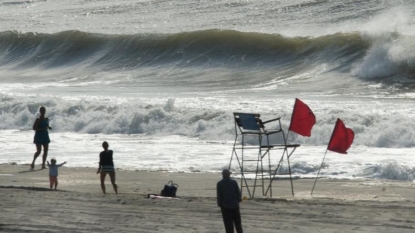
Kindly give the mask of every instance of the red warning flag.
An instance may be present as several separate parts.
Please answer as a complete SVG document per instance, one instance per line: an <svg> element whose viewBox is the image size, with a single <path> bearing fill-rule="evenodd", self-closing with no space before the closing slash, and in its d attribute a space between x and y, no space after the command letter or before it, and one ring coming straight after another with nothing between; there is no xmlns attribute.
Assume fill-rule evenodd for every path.
<svg viewBox="0 0 415 233"><path fill-rule="evenodd" d="M343 121L338 118L334 129L327 149L334 152L345 154L347 154L347 151L350 147L354 139L354 133L351 128L346 128L343 122Z"/></svg>
<svg viewBox="0 0 415 233"><path fill-rule="evenodd" d="M303 136L307 136L307 137L311 136L311 132L312 128L316 122L316 119L314 114L310 108L304 103L300 100L296 98L292 115L291 122L289 128L289 130L294 132Z"/></svg>

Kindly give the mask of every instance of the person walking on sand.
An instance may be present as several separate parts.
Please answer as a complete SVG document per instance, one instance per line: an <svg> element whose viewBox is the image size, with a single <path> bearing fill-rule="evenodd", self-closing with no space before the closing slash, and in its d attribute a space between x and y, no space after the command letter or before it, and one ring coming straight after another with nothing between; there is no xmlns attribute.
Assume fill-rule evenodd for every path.
<svg viewBox="0 0 415 233"><path fill-rule="evenodd" d="M101 152L99 156L100 158L99 165L97 173L98 174L100 173L101 188L103 193L106 194L106 190L104 181L107 174L109 174L111 181L113 187L116 194L118 193L117 189L117 185L115 183L115 172L113 160L113 152L112 150L108 150L109 145L105 140L102 144L104 151Z"/></svg>
<svg viewBox="0 0 415 233"><path fill-rule="evenodd" d="M54 189L56 190L57 189L58 181L58 168L67 163L65 162L64 162L61 164L56 164L56 159L51 159L51 165L48 160L47 163L47 165L49 169L49 175L50 185L50 189L52 189L54 185Z"/></svg>
<svg viewBox="0 0 415 233"><path fill-rule="evenodd" d="M241 194L240 190L236 181L231 179L230 176L231 172L227 169L224 169L222 172L223 179L217 183L217 204L221 209L223 220L225 227L226 233L234 233L234 226L237 233L243 233L239 204L242 200L241 198Z"/></svg>
<svg viewBox="0 0 415 233"><path fill-rule="evenodd" d="M47 158L48 152L48 148L50 141L48 130L52 129L49 125L49 120L46 116L45 118L46 109L43 105L39 109L40 115L36 120L33 125L33 130L35 130L34 140L34 144L36 144L36 152L35 152L33 160L31 164L31 169L34 169L35 162L37 158L40 154L42 150L42 145L43 147L42 169L46 169L45 164Z"/></svg>

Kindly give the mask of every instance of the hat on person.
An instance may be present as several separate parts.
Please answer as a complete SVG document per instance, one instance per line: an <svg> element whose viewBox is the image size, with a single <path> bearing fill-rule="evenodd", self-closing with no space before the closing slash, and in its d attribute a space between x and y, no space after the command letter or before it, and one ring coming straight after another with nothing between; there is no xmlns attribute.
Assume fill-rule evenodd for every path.
<svg viewBox="0 0 415 233"><path fill-rule="evenodd" d="M227 169L223 169L222 172L222 174L230 174L233 172L231 172Z"/></svg>

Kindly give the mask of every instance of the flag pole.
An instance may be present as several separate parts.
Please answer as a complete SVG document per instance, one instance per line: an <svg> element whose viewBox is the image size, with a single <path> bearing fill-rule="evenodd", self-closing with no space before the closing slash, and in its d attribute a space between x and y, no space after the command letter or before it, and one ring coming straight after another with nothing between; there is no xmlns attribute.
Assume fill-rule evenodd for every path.
<svg viewBox="0 0 415 233"><path fill-rule="evenodd" d="M325 153L319 169L318 172L318 173L315 180L313 187L311 191L311 196L312 196L317 180L322 166L326 156L327 152L329 148L330 143L336 130L337 122L339 119L338 117L337 120L331 136L330 139L328 146Z"/></svg>
<svg viewBox="0 0 415 233"><path fill-rule="evenodd" d="M313 194L313 192L318 178L321 168L323 164L328 150L326 148L326 152L325 153L319 169L318 172L317 176L316 176L315 180L311 193L312 196Z"/></svg>

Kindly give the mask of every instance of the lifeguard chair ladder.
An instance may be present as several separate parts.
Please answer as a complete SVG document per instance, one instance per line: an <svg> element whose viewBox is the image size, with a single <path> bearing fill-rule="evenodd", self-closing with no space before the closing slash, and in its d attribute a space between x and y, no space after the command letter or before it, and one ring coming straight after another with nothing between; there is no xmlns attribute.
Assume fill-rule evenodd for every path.
<svg viewBox="0 0 415 233"><path fill-rule="evenodd" d="M287 142L287 138L283 130L282 131L283 144L268 144L268 146L267 150L282 150L282 154L278 163L272 174L270 175L270 179L269 184L265 192L264 196L267 196L268 192L270 195L271 198L272 196L272 185L273 181L278 179L276 175L289 175L292 195L294 196L294 189L293 185L292 172L290 162L290 158L296 149L296 148L300 146L300 144L288 144ZM282 167L284 158L285 157L287 161L288 173L278 173L279 169Z"/></svg>

